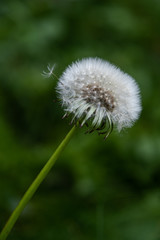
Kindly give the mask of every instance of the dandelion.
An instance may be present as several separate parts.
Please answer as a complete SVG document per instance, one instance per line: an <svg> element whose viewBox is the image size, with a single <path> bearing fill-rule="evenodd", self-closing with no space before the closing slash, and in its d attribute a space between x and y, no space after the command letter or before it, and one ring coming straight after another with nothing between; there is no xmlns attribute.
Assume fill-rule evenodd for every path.
<svg viewBox="0 0 160 240"><path fill-rule="evenodd" d="M62 75L58 83L57 90L63 106L65 110L66 114L73 113L73 119L76 119L80 121L82 127L89 120L91 120L92 129L89 132L96 130L101 134L106 132L106 138L112 130L113 125L116 126L119 131L123 128L132 126L136 119L138 119L141 109L139 89L135 81L132 77L125 73L115 66L106 61L96 58L89 58L87 59L83 59L74 63L67 68ZM105 128L107 121L109 124L109 129L104 132L100 131Z"/></svg>
<svg viewBox="0 0 160 240"><path fill-rule="evenodd" d="M120 132L121 128L133 126L132 125L139 116L141 108L139 89L134 79L119 69L108 62L97 58L88 58L74 63L66 69L60 78L57 86L57 90L63 106L65 110L65 115L72 113L73 117L72 122L75 120L80 122L81 127L91 121L91 129L87 130L90 132L97 130L99 134L105 134L105 138L110 134L114 124ZM77 128L76 123L72 128L56 149L28 189L11 215L5 226L3 228L0 234L0 240L5 240L25 207L32 197L55 163L57 159L69 142ZM43 72L43 77L49 77L52 75L57 76L53 73L55 65L51 68L48 64L48 72ZM107 121L109 124L109 128L105 131L104 131Z"/></svg>

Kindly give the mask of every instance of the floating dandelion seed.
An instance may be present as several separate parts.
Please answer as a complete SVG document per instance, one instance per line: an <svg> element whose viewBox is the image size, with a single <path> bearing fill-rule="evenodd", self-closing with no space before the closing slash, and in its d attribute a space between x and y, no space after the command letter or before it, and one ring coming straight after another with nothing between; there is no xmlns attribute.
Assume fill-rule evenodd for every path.
<svg viewBox="0 0 160 240"><path fill-rule="evenodd" d="M86 132L92 132L95 130L97 130L99 134L106 134L105 138L109 135L113 128L113 125L115 125L119 131L123 128L132 126L135 120L138 119L141 109L140 97L139 93L139 89L135 81L132 77L125 73L115 66L106 61L96 58L90 58L86 59L83 59L74 63L67 68L62 75L58 83L57 90L63 106L67 115L71 113L73 114L72 122L76 120L80 121L82 127L88 120L92 120L91 121L92 128ZM105 129L107 121L109 126L107 130L103 132L102 130Z"/></svg>
<svg viewBox="0 0 160 240"><path fill-rule="evenodd" d="M56 76L55 75L53 72L55 68L55 64L51 67L49 63L47 67L48 71L49 72L43 71L42 76L46 78L48 78L52 76L52 75Z"/></svg>

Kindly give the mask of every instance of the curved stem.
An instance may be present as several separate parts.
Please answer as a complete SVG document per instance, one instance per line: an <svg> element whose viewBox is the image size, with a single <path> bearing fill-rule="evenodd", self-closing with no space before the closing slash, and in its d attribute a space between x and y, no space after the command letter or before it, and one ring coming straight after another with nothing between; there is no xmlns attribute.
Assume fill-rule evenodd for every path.
<svg viewBox="0 0 160 240"><path fill-rule="evenodd" d="M18 205L13 212L3 229L0 235L0 240L5 240L10 232L21 213L25 207L36 191L41 183L49 172L53 166L55 162L63 150L64 149L74 133L76 128L76 126L73 126L73 127L64 139L60 144L56 150L42 169L28 189L22 198Z"/></svg>

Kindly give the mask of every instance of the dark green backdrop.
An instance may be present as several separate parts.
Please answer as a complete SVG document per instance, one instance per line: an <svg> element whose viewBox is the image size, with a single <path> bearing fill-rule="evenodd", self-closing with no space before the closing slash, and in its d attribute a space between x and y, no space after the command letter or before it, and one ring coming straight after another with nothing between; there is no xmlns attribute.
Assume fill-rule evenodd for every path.
<svg viewBox="0 0 160 240"><path fill-rule="evenodd" d="M52 64L56 63L55 73L60 76L67 65L76 60L85 57L98 57L108 60L117 65L136 79L141 89L143 110L140 118L132 128L126 130L119 134L115 130L106 142L95 133L90 135L84 135L85 129L83 128L78 131L52 170L20 217L8 239L13 240L33 240L38 239L53 240L153 240L160 240L160 116L159 99L160 83L160 0L111 0L107 1L97 0L31 0L27 1L13 0L8 0L0 2L0 225L1 229L27 188L70 128L67 120L62 120L63 111L56 97L55 87L58 80L52 78L44 79L41 74L47 67L48 63Z"/></svg>

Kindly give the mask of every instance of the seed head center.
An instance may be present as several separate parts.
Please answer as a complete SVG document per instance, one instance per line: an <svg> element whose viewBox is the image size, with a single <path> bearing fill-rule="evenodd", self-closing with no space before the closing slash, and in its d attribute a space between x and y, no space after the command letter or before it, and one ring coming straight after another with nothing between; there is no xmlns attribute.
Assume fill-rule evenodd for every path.
<svg viewBox="0 0 160 240"><path fill-rule="evenodd" d="M105 107L107 110L112 112L115 107L115 100L111 91L109 90L104 90L103 88L96 85L89 84L89 85L82 89L82 97L87 101L85 102L97 105L100 105L101 107Z"/></svg>

